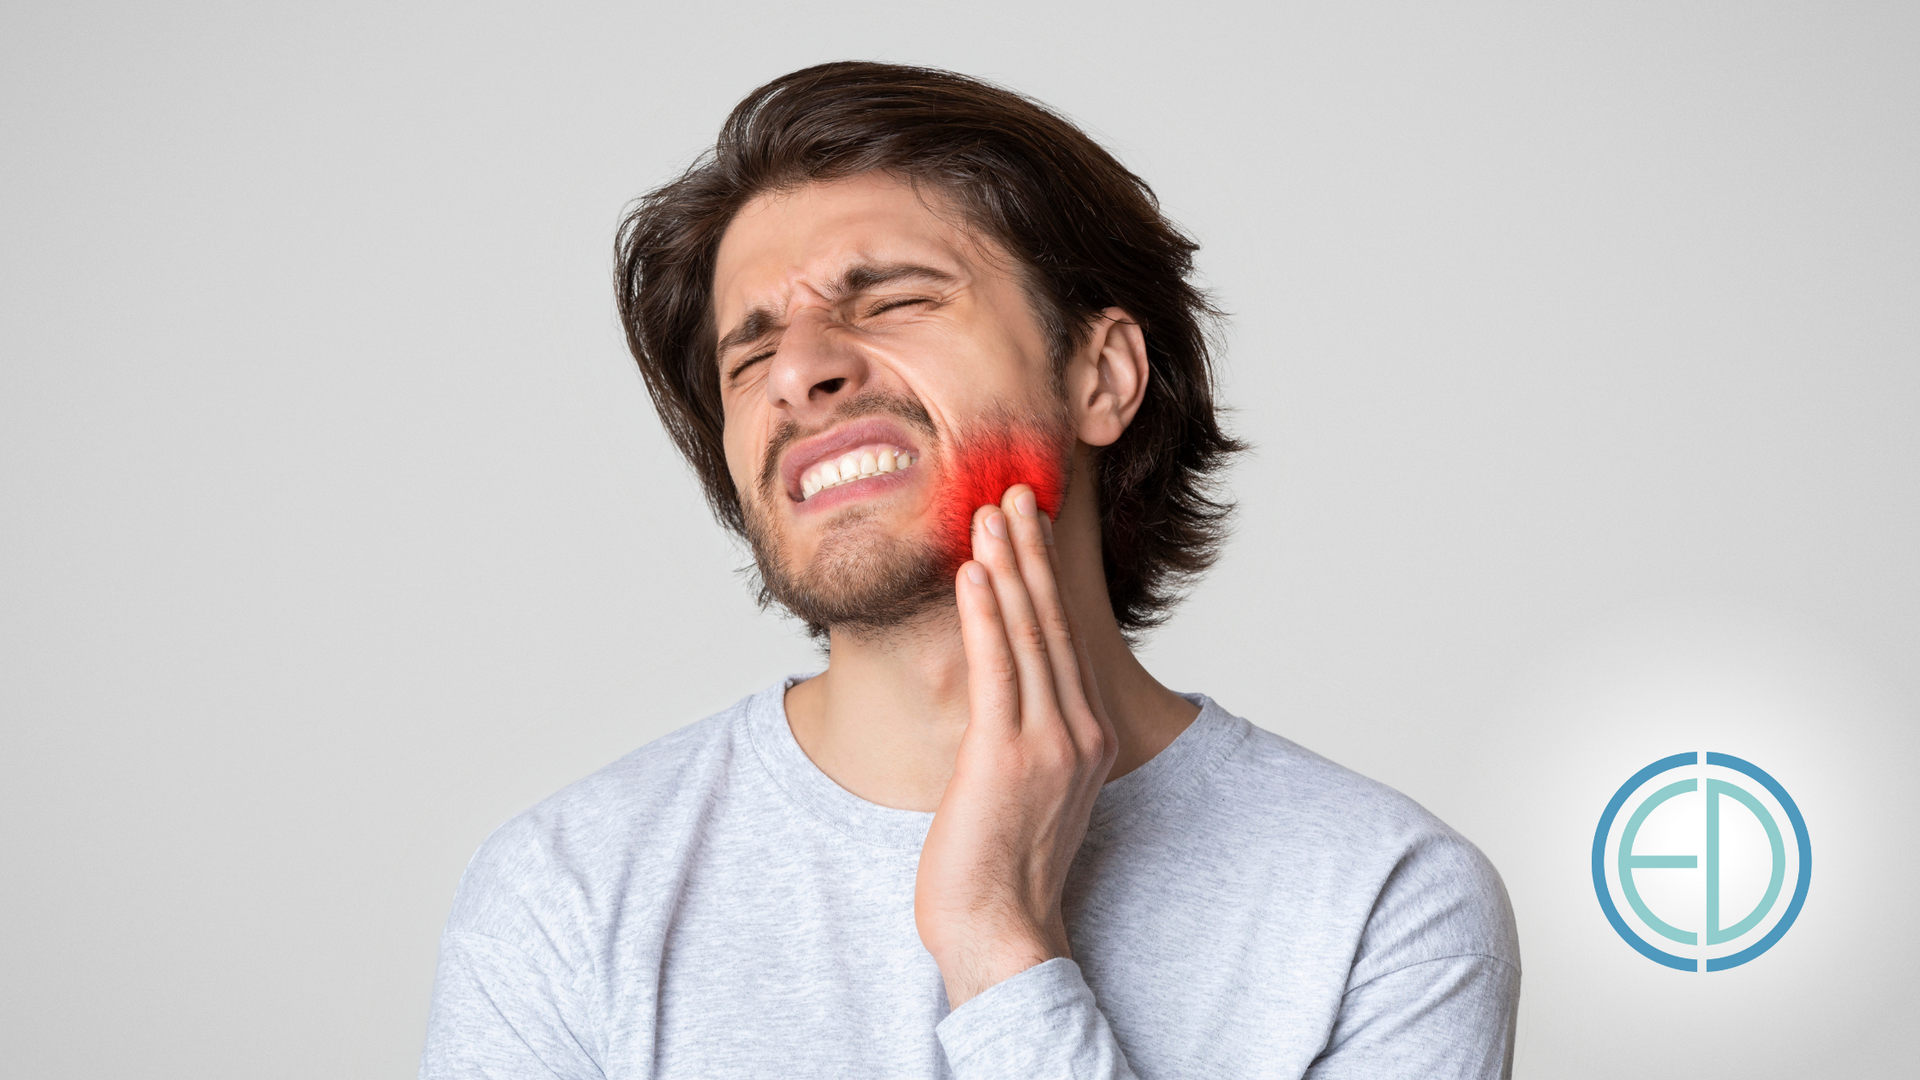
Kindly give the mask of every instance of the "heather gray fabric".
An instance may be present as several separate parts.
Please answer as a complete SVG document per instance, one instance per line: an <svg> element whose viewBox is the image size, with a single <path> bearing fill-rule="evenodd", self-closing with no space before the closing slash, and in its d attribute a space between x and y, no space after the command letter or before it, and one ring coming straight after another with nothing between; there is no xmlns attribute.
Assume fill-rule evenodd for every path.
<svg viewBox="0 0 1920 1080"><path fill-rule="evenodd" d="M1410 800L1233 716L1199 695L1200 717L1161 755L1103 788L1065 896L1074 956L1032 967L949 1012L939 971L915 933L912 900L918 852L933 815L871 805L837 786L808 760L786 726L782 684L648 745L509 821L485 842L465 873L444 935L422 1078L932 1078L1501 1077L1509 1070L1520 970L1514 924L1502 883L1480 852Z"/></svg>

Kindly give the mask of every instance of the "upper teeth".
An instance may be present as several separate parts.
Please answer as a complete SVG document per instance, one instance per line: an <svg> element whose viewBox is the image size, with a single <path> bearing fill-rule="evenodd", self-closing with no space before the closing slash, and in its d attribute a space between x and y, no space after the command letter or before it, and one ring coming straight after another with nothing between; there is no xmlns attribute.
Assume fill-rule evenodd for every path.
<svg viewBox="0 0 1920 1080"><path fill-rule="evenodd" d="M803 473L800 480L803 500L810 498L817 492L862 478L904 469L914 465L916 458L907 451L886 444L876 444L858 448L835 459L820 462Z"/></svg>

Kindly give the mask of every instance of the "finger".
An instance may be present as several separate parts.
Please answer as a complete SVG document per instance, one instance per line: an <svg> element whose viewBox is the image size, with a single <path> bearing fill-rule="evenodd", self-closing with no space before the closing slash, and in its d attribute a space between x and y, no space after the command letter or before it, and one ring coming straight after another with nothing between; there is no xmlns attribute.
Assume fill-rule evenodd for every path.
<svg viewBox="0 0 1920 1080"><path fill-rule="evenodd" d="M1104 700L1094 673L1089 644L1069 614L1068 623L1071 630L1075 656L1079 667L1079 680L1084 698L1089 708L1107 732L1113 734L1114 728L1104 706ZM1063 579L1058 548L1054 543L1052 519L1043 514L1038 519L1046 545L1049 566L1057 582ZM1066 607L1065 593L1061 592L1061 604Z"/></svg>
<svg viewBox="0 0 1920 1080"><path fill-rule="evenodd" d="M1045 638L1056 695L1069 721L1087 711L1080 667L1074 643L1074 628L1059 589L1056 556L1050 544L1045 515L1040 511L1032 488L1017 484L1004 495L1001 506L1010 524L1010 539L1037 622Z"/></svg>
<svg viewBox="0 0 1920 1080"><path fill-rule="evenodd" d="M1098 730L1104 737L1103 746L1107 767L1111 767L1118 754L1119 742L1116 728L1106 710L1094 671L1090 649L1085 638L1076 632L1074 639L1075 658L1079 668L1080 684L1087 707L1087 711ZM1091 745L1093 740L1089 737L1081 745Z"/></svg>
<svg viewBox="0 0 1920 1080"><path fill-rule="evenodd" d="M983 730L1011 734L1019 730L1019 679L989 570L979 562L968 561L956 573L956 595L964 649L967 660L970 713L969 732L979 723Z"/></svg>
<svg viewBox="0 0 1920 1080"><path fill-rule="evenodd" d="M1091 656L1089 643L1072 618L1070 605L1063 589L1057 589L1056 593L1070 636L1074 671L1071 678L1060 679L1062 685L1074 685L1079 691L1077 705L1068 705L1065 711L1077 746L1084 751L1099 746L1106 766L1110 768L1116 756L1119 743L1116 729L1105 708ZM1037 518L1049 570L1055 583L1063 581L1059 549L1053 540L1053 521L1042 512Z"/></svg>
<svg viewBox="0 0 1920 1080"><path fill-rule="evenodd" d="M988 506L977 512L974 540L975 558L988 567L1007 642L1011 649L1020 684L1021 722L1023 730L1030 724L1059 723L1060 709L1046 637L1038 621L1011 542L1007 515L1000 506Z"/></svg>

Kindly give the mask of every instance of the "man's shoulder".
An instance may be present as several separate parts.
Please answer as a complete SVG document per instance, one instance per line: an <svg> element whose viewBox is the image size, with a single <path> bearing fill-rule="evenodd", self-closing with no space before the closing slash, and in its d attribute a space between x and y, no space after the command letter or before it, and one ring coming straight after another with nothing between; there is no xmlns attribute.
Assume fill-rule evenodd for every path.
<svg viewBox="0 0 1920 1080"><path fill-rule="evenodd" d="M1366 904L1366 949L1376 964L1411 955L1486 954L1518 966L1518 950L1510 904L1500 874L1480 849L1416 800L1390 786L1330 760L1282 736L1249 724L1246 736L1216 775L1216 793L1236 807L1241 843L1265 850L1293 887L1339 893Z"/></svg>
<svg viewBox="0 0 1920 1080"><path fill-rule="evenodd" d="M748 696L726 708L644 744L610 764L552 794L496 828L479 847L462 878L453 925L469 924L480 933L509 908L516 919L525 907L590 908L609 877L647 876L650 866L668 867L673 847L687 843L744 754L754 753L748 731L751 714L775 688Z"/></svg>
<svg viewBox="0 0 1920 1080"><path fill-rule="evenodd" d="M1457 836L1445 823L1410 797L1388 785L1335 762L1272 731L1247 723L1245 738L1224 764L1215 782L1233 787L1252 823L1298 836L1304 831L1350 850L1379 848L1396 849L1438 836Z"/></svg>
<svg viewBox="0 0 1920 1080"><path fill-rule="evenodd" d="M551 828L608 818L625 820L662 813L677 803L700 800L706 793L699 779L724 772L740 753L751 753L748 726L754 711L772 691L763 690L745 697L716 712L645 743L611 763L551 795L521 815L528 822Z"/></svg>

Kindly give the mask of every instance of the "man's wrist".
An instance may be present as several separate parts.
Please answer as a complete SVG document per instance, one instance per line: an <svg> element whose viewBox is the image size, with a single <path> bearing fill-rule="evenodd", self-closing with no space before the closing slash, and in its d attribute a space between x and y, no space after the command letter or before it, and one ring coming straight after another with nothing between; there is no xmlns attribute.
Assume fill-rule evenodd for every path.
<svg viewBox="0 0 1920 1080"><path fill-rule="evenodd" d="M1070 955L1063 945L1052 945L1036 937L1007 941L991 947L971 949L940 963L951 1009L956 1009L987 989L1049 960Z"/></svg>

